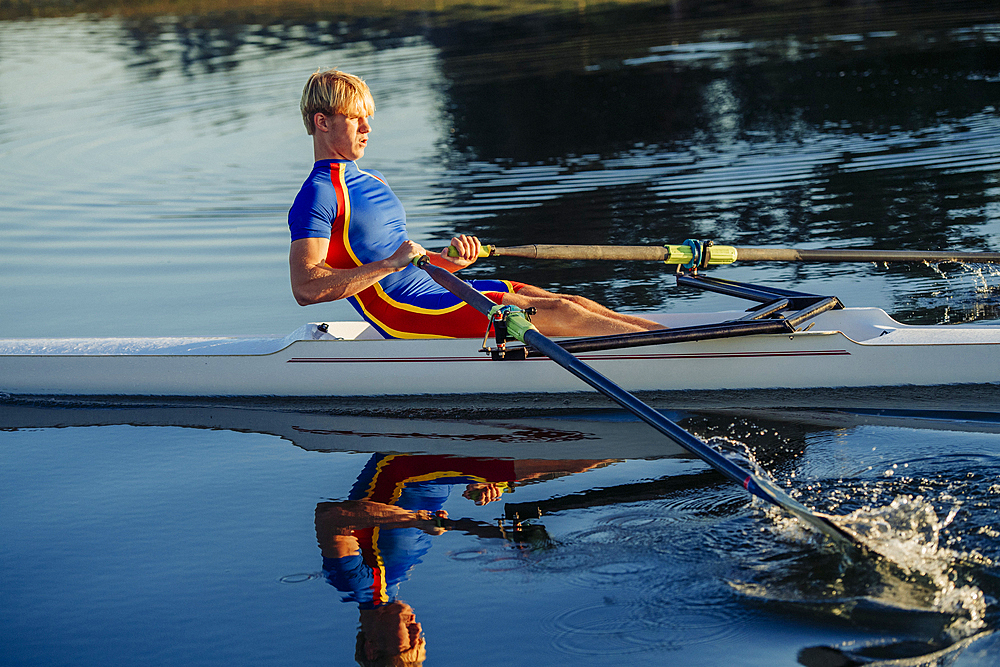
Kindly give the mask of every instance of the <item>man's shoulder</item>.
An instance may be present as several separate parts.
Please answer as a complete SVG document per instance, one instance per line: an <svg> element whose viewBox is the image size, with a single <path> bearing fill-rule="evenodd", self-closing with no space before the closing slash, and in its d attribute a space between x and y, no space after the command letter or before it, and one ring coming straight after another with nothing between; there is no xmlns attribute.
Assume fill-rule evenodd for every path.
<svg viewBox="0 0 1000 667"><path fill-rule="evenodd" d="M303 189L308 188L321 188L325 185L331 185L331 177L332 165L327 161L317 161L314 165L303 185Z"/></svg>
<svg viewBox="0 0 1000 667"><path fill-rule="evenodd" d="M295 197L289 210L289 225L293 233L293 240L307 236L324 236L331 221L337 209L337 193L330 180L328 171L325 179L321 177L321 171L315 168L302 185Z"/></svg>
<svg viewBox="0 0 1000 667"><path fill-rule="evenodd" d="M326 178L318 177L315 169L308 179L304 182L295 198L296 205L306 205L315 202L321 202L332 198L335 202L336 194L328 175Z"/></svg>

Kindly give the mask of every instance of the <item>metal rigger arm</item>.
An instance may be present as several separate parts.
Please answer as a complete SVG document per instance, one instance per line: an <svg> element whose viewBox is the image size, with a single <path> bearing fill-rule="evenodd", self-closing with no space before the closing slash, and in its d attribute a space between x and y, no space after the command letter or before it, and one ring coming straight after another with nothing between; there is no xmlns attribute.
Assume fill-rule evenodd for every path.
<svg viewBox="0 0 1000 667"><path fill-rule="evenodd" d="M746 299L761 304L750 309L744 317L719 323L628 334L577 338L558 341L558 345L569 352L576 353L763 334L794 333L807 321L828 310L839 309L844 307L837 297L818 295L697 275L696 269L690 272L679 272L676 277L677 284ZM515 339L508 336L506 317L502 311L495 311L491 324L495 339L495 346L484 344L482 351L490 353L494 360L519 360L546 356L526 345L507 346L508 341Z"/></svg>

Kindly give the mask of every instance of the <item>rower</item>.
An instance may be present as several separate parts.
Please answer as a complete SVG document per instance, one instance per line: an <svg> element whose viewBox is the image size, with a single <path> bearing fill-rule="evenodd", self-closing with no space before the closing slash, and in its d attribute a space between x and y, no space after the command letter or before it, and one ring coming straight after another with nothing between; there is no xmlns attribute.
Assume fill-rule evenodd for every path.
<svg viewBox="0 0 1000 667"><path fill-rule="evenodd" d="M423 247L407 238L404 207L378 171L361 169L357 163L367 148L375 106L369 86L357 76L335 70L324 70L310 76L303 91L300 107L306 128L313 140L314 167L295 199L287 217L291 234L289 262L292 293L300 306L345 299L385 338L481 338L489 325L488 319L446 290L409 262L425 254ZM556 294L534 286L507 280L474 280L471 284L496 302L524 309L535 308L534 324L547 335L564 336L618 334L663 329L660 324L644 318L616 312L581 296ZM483 249L478 237L461 234L452 239L450 247L428 257L433 264L454 273L474 263Z"/></svg>

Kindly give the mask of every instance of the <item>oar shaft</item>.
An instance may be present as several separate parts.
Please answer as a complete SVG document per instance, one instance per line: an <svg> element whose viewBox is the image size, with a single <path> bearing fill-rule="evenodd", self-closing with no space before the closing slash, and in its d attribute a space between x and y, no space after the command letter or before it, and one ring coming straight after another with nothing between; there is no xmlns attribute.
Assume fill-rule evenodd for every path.
<svg viewBox="0 0 1000 667"><path fill-rule="evenodd" d="M603 260L626 261L660 261L670 264L679 264L686 265L699 263L705 266L731 263L736 260L735 248L731 246L705 246L696 259L692 246L685 244L679 245L649 246L575 245L532 245L508 247L484 246L479 256L508 256L547 260Z"/></svg>
<svg viewBox="0 0 1000 667"><path fill-rule="evenodd" d="M747 474L728 459L709 447L703 442L666 418L592 368L582 362L573 355L532 327L526 331L523 337L523 343L537 350L597 390L618 403L637 416L693 453L703 458L714 467L742 485L746 485ZM497 304L465 282L445 270L426 262L417 262L419 266L429 273L434 280L487 316Z"/></svg>
<svg viewBox="0 0 1000 667"><path fill-rule="evenodd" d="M717 470L739 484L748 487L749 476L741 468L694 436L583 362L535 329L530 329L525 333L523 342L542 353L589 385L617 403L692 453L700 457ZM754 489L749 490L769 501L773 502L772 498L759 493Z"/></svg>
<svg viewBox="0 0 1000 667"><path fill-rule="evenodd" d="M590 245L524 245L522 246L505 247L487 246L490 256L508 256L535 259L558 260L613 260L664 261L670 252L663 246L612 246Z"/></svg>
<svg viewBox="0 0 1000 667"><path fill-rule="evenodd" d="M742 486L755 496L785 509L829 536L856 545L857 538L824 517L812 512L771 482L748 471L655 410L567 351L529 324L519 337L523 343L536 349L592 387L617 403L707 463L713 468ZM415 264L426 271L434 280L488 317L496 304L466 283L442 268L433 265L425 257L415 260Z"/></svg>
<svg viewBox="0 0 1000 667"><path fill-rule="evenodd" d="M707 248L710 255L726 248L727 255L709 263L729 263L733 261L818 262L838 263L843 262L921 262L1000 263L1000 253L990 252L878 250L860 249L809 249L716 246ZM604 260L627 261L659 261L682 264L691 261L690 251L684 246L621 246L599 245L525 245L508 247L484 246L483 256L503 256L545 260Z"/></svg>
<svg viewBox="0 0 1000 667"><path fill-rule="evenodd" d="M533 328L524 333L523 342L543 353L553 361L663 434L757 497L782 508L824 534L850 545L866 548L859 536L833 523L828 517L813 512L791 497L768 479L751 473L637 398Z"/></svg>

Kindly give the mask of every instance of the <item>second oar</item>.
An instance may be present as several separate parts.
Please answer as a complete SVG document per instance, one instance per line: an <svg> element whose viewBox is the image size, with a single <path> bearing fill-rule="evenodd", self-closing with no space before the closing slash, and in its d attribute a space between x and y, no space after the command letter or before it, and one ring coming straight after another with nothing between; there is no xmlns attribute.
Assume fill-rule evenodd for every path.
<svg viewBox="0 0 1000 667"><path fill-rule="evenodd" d="M814 512L795 500L768 479L744 468L739 464L688 432L634 396L539 332L519 309L498 305L468 284L445 270L435 266L424 255L413 262L428 273L434 280L493 321L499 316L503 316L509 334L540 352L702 460L761 499L778 506L839 543L868 552L867 547L856 533L834 523L828 516Z"/></svg>

